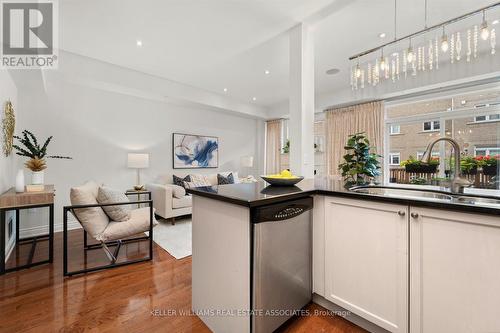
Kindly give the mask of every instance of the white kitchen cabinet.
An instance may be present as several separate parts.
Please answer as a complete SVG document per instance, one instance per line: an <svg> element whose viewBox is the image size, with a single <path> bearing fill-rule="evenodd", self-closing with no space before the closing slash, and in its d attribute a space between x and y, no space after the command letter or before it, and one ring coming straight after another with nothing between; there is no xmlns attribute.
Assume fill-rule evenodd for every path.
<svg viewBox="0 0 500 333"><path fill-rule="evenodd" d="M500 217L488 215L461 213L434 209L416 208L412 207L410 221L410 332L415 333L445 333L500 332Z"/></svg>
<svg viewBox="0 0 500 333"><path fill-rule="evenodd" d="M382 203L373 201L326 197L324 201L324 298L391 332L408 332L408 327L408 224L408 207L404 205ZM321 280L315 277L317 289L321 291ZM317 266L314 270L315 274L322 271ZM316 233L314 242L319 238ZM318 253L314 259L318 262Z"/></svg>

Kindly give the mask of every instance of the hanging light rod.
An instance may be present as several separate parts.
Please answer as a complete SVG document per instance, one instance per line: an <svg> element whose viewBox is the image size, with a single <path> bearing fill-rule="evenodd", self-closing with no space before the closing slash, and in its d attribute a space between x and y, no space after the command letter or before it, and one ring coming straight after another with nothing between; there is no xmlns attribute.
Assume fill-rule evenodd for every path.
<svg viewBox="0 0 500 333"><path fill-rule="evenodd" d="M379 46L363 52L354 55L348 58L350 61L368 54L372 53L390 45L397 43L404 40L418 36L432 30L434 30L443 26L448 25L485 11L491 9L500 5L500 2L498 2L487 6L467 13L455 18L448 20L427 28L421 30L406 36L391 41Z"/></svg>

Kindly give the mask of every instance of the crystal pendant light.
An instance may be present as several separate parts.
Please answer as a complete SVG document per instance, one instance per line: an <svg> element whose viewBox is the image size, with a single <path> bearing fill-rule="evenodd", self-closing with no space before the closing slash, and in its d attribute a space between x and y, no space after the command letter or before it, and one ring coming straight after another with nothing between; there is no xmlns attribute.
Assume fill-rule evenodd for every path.
<svg viewBox="0 0 500 333"><path fill-rule="evenodd" d="M443 53L446 53L448 51L449 45L447 35L445 33L445 28L443 25L443 31L441 39L441 49Z"/></svg>
<svg viewBox="0 0 500 333"><path fill-rule="evenodd" d="M480 34L482 39L486 41L487 40L489 36L489 32L488 25L486 21L485 15L485 11L483 9L483 21L480 28L481 28L481 32Z"/></svg>
<svg viewBox="0 0 500 333"><path fill-rule="evenodd" d="M386 62L383 51L383 47L381 50L381 55L379 65L381 70L384 71L385 71L386 67Z"/></svg>
<svg viewBox="0 0 500 333"><path fill-rule="evenodd" d="M355 70L355 76L358 80L361 76L361 68L359 63L359 59L358 57L357 64Z"/></svg>
<svg viewBox="0 0 500 333"><path fill-rule="evenodd" d="M490 38L491 54L494 55L496 54L496 33L495 29L492 29L491 31Z"/></svg>
<svg viewBox="0 0 500 333"><path fill-rule="evenodd" d="M407 52L407 59L408 63L413 63L414 59L415 61L415 56L411 42L411 37L409 40L409 46Z"/></svg>
<svg viewBox="0 0 500 333"><path fill-rule="evenodd" d="M456 35L456 40L455 44L456 48L456 60L459 61L461 60L461 55L462 45L460 32L457 32Z"/></svg>

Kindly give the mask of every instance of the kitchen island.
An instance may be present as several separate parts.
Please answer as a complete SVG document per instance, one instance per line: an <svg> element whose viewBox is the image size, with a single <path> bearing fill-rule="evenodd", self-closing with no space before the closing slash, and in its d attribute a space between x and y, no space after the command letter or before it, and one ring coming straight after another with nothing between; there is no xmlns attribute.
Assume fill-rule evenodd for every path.
<svg viewBox="0 0 500 333"><path fill-rule="evenodd" d="M489 310L500 307L500 288L496 282L500 279L500 267L491 263L500 261L500 205L462 200L440 191L429 191L434 194L420 197L396 191L353 191L345 189L341 182L304 180L294 187L270 187L262 182L251 184L238 184L198 188L189 190L193 197L193 309L213 332L267 332L256 325L255 317L262 315L255 301L255 268L264 253L255 250L255 226L261 210L271 206L291 204L295 208L308 198L313 198L312 223L312 246L302 248L305 255L312 249L312 287L313 301L332 310L347 310L352 313L346 318L373 332L466 332L471 330L486 331L500 327L500 319ZM301 270L296 270L298 285L308 283L307 279ZM308 229L297 229L294 234L306 234ZM471 299L470 304L464 305L458 298ZM288 257L284 256L279 260L286 262ZM450 278L457 282L450 285ZM291 240L296 243L301 239Z"/></svg>

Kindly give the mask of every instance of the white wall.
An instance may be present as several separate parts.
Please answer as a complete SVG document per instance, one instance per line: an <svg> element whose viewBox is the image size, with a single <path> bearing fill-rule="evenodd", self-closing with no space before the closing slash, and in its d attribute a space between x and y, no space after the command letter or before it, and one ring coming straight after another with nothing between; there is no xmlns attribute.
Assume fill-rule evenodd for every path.
<svg viewBox="0 0 500 333"><path fill-rule="evenodd" d="M12 102L17 120L18 122L20 119L20 109L17 102L17 89L8 71L6 70L0 70L0 113L1 111L0 120L3 120L4 114L4 109L6 101L9 100ZM3 149L0 153L0 193L5 192L15 184L16 166L17 157L13 151L9 157L4 156ZM6 239L6 254L12 248L15 237L15 224L13 225L13 233L10 239ZM15 216L14 212L9 212L6 216L6 230L5 234L7 238L8 236L7 230L9 221L12 217L14 224L15 222ZM0 139L0 144L3 148L3 139Z"/></svg>
<svg viewBox="0 0 500 333"><path fill-rule="evenodd" d="M49 154L67 155L72 156L72 160L49 159L44 183L55 184L57 192L56 201L56 231L61 229L63 205L69 204L69 189L91 179L104 183L108 186L123 190L130 189L135 182L135 171L126 167L127 152L150 152L150 168L141 171L141 182L145 183L167 177L171 179L172 173L184 175L191 172L210 173L233 170L240 171L240 156L255 155L256 165L251 174L257 174L262 170L259 162L263 153L262 145L257 138L264 135L263 120L201 107L176 105L155 96L132 94L123 86L110 90L105 83L79 79L79 73L75 67L71 66L71 76L67 75L64 64L58 71L22 73L16 78L19 88L19 100L25 114L18 130L29 129L42 139L53 134L54 138L49 148ZM206 135L219 137L219 169L172 170L172 132ZM149 76L131 71L134 76L147 83ZM99 66L116 70L116 66L100 63ZM30 225L33 233L42 232L34 225ZM124 77L130 71L122 69Z"/></svg>

